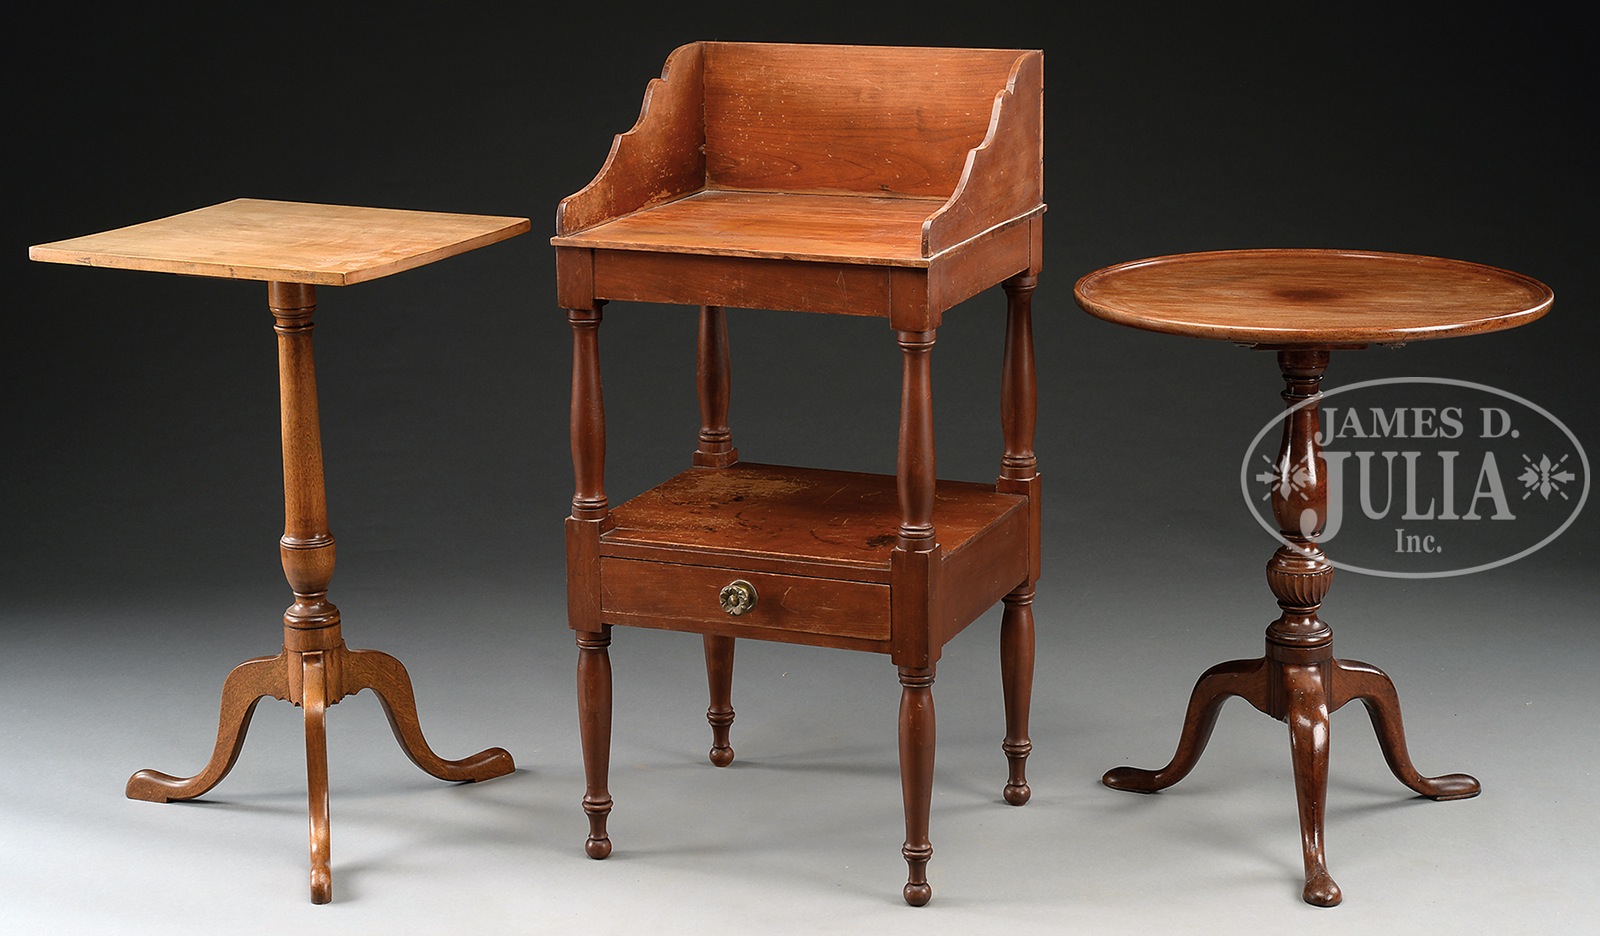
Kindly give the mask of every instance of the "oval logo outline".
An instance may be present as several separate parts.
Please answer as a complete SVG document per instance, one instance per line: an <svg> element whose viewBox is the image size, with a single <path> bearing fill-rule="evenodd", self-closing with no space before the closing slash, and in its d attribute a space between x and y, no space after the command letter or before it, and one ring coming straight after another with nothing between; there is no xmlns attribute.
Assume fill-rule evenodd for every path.
<svg viewBox="0 0 1600 936"><path fill-rule="evenodd" d="M1461 569L1414 572L1400 572L1369 568L1344 563L1325 553L1325 558L1336 568L1352 573L1399 579L1425 579L1454 577L1488 570L1512 563L1536 552L1557 538L1575 522L1587 500L1590 488L1590 464L1583 446L1569 427L1545 408L1516 394L1484 384L1445 377L1394 377L1366 380L1320 392L1318 396L1285 408L1263 426L1246 448L1240 471L1240 490L1253 518L1279 542L1294 549L1294 545L1256 509L1249 484L1251 457L1265 436L1293 413L1313 403L1320 404L1329 397L1366 387L1408 384L1429 384L1460 387L1483 392L1511 400L1538 414L1561 431L1573 445L1584 472L1583 488L1572 510L1563 523L1537 543L1507 557ZM1319 413L1319 434L1322 429Z"/></svg>

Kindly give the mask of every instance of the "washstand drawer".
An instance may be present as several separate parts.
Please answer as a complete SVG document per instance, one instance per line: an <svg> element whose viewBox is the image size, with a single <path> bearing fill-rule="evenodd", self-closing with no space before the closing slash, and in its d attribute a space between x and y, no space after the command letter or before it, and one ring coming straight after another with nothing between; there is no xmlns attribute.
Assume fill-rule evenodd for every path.
<svg viewBox="0 0 1600 936"><path fill-rule="evenodd" d="M890 590L887 584L830 579L643 560L601 558L601 619L607 623L720 633L762 629L867 640L887 640L890 635ZM753 603L741 610L747 592L753 592ZM724 609L724 589L731 590L725 601L731 610Z"/></svg>

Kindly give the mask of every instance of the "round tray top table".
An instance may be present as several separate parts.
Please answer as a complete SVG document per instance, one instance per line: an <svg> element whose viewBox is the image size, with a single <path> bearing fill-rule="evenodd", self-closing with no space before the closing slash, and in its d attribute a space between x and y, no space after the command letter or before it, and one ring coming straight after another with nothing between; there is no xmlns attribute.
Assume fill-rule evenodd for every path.
<svg viewBox="0 0 1600 936"><path fill-rule="evenodd" d="M1151 794L1178 783L1197 765L1224 701L1238 695L1263 712L1288 723L1305 865L1304 901L1321 907L1339 904L1342 892L1327 871L1323 844L1330 714L1357 698L1366 705L1388 766L1403 784L1429 799L1443 800L1473 797L1481 790L1477 779L1461 773L1426 778L1414 768L1407 751L1396 690L1385 672L1368 664L1333 658L1331 628L1318 617L1334 568L1316 542L1327 518L1327 474L1318 439L1320 383L1332 350L1473 334L1515 327L1540 318L1552 305L1553 292L1541 282L1512 272L1468 262L1402 254L1332 250L1276 249L1222 251L1166 256L1114 265L1082 277L1074 291L1081 308L1108 321L1169 334L1224 340L1276 352L1286 388L1281 395L1289 407L1270 502L1283 542L1267 565L1267 580L1282 612L1267 628L1264 657L1220 663L1202 674L1191 695L1176 753L1159 771L1117 766L1102 779L1111 788Z"/></svg>

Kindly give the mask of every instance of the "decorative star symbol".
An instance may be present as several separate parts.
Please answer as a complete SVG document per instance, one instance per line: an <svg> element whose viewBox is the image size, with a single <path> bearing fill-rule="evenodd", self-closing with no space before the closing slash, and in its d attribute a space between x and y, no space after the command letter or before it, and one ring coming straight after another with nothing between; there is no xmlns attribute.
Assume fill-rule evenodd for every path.
<svg viewBox="0 0 1600 936"><path fill-rule="evenodd" d="M1575 474L1569 470L1559 470L1570 455L1564 455L1553 464L1548 455L1542 455L1537 464L1525 454L1523 458L1527 465L1518 477L1525 485L1527 489L1523 496L1524 501L1536 492L1547 501L1552 492L1560 495L1564 501L1569 499L1566 493L1560 487L1575 480Z"/></svg>

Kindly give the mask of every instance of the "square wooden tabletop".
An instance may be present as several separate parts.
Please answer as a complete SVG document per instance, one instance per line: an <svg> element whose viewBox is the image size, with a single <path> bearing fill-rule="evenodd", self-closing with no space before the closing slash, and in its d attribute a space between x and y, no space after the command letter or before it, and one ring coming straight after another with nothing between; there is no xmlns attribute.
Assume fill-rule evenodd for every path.
<svg viewBox="0 0 1600 936"><path fill-rule="evenodd" d="M28 256L37 261L237 279L328 285L349 285L418 267L527 232L531 223L525 218L347 206L243 198L118 229L30 247Z"/></svg>

